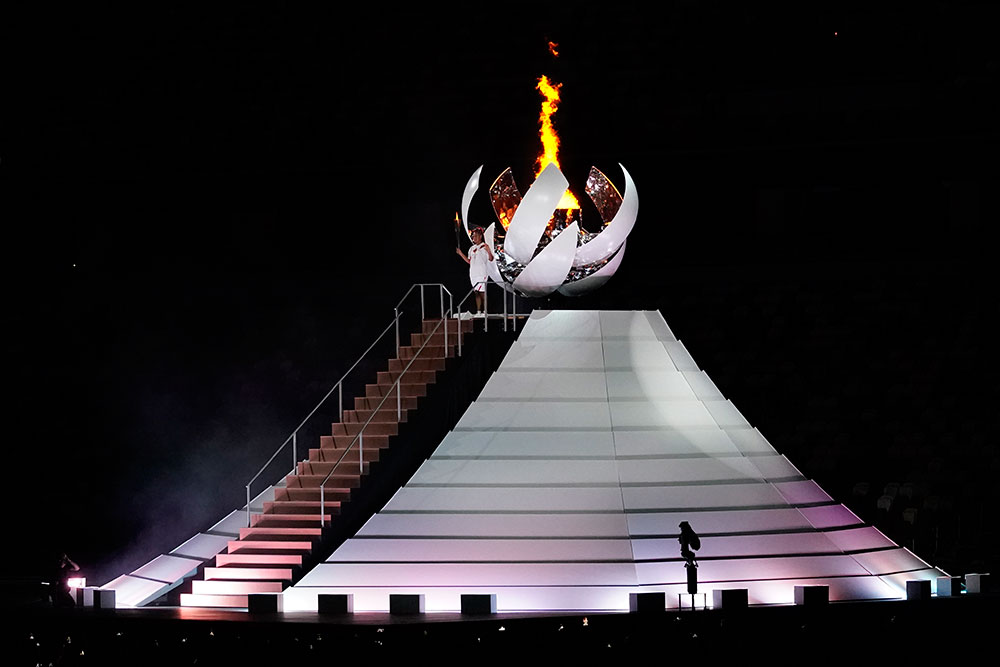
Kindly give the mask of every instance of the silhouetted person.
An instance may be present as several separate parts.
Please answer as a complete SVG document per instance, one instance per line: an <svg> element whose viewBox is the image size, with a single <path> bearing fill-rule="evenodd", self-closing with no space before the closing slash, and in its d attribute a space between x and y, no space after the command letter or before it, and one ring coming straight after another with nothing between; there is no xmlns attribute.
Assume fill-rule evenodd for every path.
<svg viewBox="0 0 1000 667"><path fill-rule="evenodd" d="M697 563L695 553L701 546L700 539L686 520L679 524L680 534L678 539L680 544L681 555L685 560L685 567L687 574L687 585L688 593L694 595L697 591Z"/></svg>
<svg viewBox="0 0 1000 667"><path fill-rule="evenodd" d="M70 592L69 583L70 574L79 571L80 567L63 552L53 565L49 583L50 589L50 595L53 606L58 607L75 606L75 600Z"/></svg>

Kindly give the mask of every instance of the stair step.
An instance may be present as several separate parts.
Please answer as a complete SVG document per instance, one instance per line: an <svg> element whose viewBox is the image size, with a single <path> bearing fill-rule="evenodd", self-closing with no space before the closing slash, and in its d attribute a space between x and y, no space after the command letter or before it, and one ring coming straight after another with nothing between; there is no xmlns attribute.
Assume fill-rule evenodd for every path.
<svg viewBox="0 0 1000 667"><path fill-rule="evenodd" d="M260 580L282 581L292 579L292 568L256 567L243 567L239 568L223 567L205 567L205 580L237 580L241 581Z"/></svg>
<svg viewBox="0 0 1000 667"><path fill-rule="evenodd" d="M354 440L354 436L346 435L332 435L330 436L321 436L321 448L328 450L344 450L348 448ZM383 435L371 434L366 431L365 436L365 449L383 449L388 447L390 435Z"/></svg>
<svg viewBox="0 0 1000 667"><path fill-rule="evenodd" d="M322 532L322 527L246 527L240 528L240 540L257 538L276 539L314 539L320 537Z"/></svg>
<svg viewBox="0 0 1000 667"><path fill-rule="evenodd" d="M402 360L409 360L415 357L419 359L442 359L446 356L453 356L455 346L449 344L446 355L446 350L442 343L441 345L428 344L421 349L421 345L409 345L401 346L399 350L398 358Z"/></svg>
<svg viewBox="0 0 1000 667"><path fill-rule="evenodd" d="M372 422L366 427L364 423L341 423L332 425L332 429L333 435L345 435L356 436L364 429L365 435L398 435L398 424L394 422L390 423L382 423Z"/></svg>
<svg viewBox="0 0 1000 667"><path fill-rule="evenodd" d="M401 372L406 368L406 376L413 372L424 372L444 370L447 361L443 358L424 358L422 354L421 356L413 360L403 359L390 359L388 363L388 372Z"/></svg>
<svg viewBox="0 0 1000 667"><path fill-rule="evenodd" d="M354 489L360 487L360 478L362 474L355 466L343 465L326 480L326 474L292 474L285 477L286 488L304 488L317 487L325 481L326 486L338 489ZM367 473L367 467L364 472Z"/></svg>
<svg viewBox="0 0 1000 667"><path fill-rule="evenodd" d="M304 474L302 475L289 475L286 479L286 483L290 486L294 486L300 488L317 488L323 483L327 476L323 474L309 475L311 474ZM341 488L347 487L353 489L360 487L360 477L357 473L349 474L338 472L331 476L326 483Z"/></svg>
<svg viewBox="0 0 1000 667"><path fill-rule="evenodd" d="M282 581L231 581L212 579L214 580L192 581L192 593L208 595L245 595L253 593L280 593L283 589Z"/></svg>
<svg viewBox="0 0 1000 667"><path fill-rule="evenodd" d="M366 384L366 398L371 399L380 399L388 395L391 399L395 398L395 392L394 379L389 379L388 373L380 371L378 384ZM428 382L425 381L401 382L403 400L410 398L417 398L427 396L427 386ZM407 373L406 380L415 380L410 377L411 373ZM380 377L384 374L384 378ZM429 382L433 382L432 378Z"/></svg>
<svg viewBox="0 0 1000 667"><path fill-rule="evenodd" d="M342 459L345 464L352 463L356 470L359 456L360 449L357 445L349 450L330 448L309 449L309 460L299 463L298 473L310 471L309 465L322 462L334 463ZM381 447L376 447L369 443L369 438L365 435L363 457L366 462L378 461L380 457L380 450L389 448L387 444Z"/></svg>
<svg viewBox="0 0 1000 667"><path fill-rule="evenodd" d="M318 521L320 509L319 492L318 487L310 490L316 491L315 500L299 500L275 501L272 503L265 503L265 512L277 516L287 513L290 514L301 514L314 513ZM325 504L323 508L325 514L335 516L340 514L339 507L333 509L330 505L339 505L339 501L335 501L325 500Z"/></svg>
<svg viewBox="0 0 1000 667"><path fill-rule="evenodd" d="M337 475L332 476L331 479L338 476L341 471L352 471L357 474L358 468L358 457L356 451L352 451L353 457L353 461L345 457L338 465L336 456L331 456L329 461L311 461L300 464L300 471L296 478L319 476L324 477L332 471L335 467L338 471ZM365 460L366 464L365 471L367 472L367 465L372 459L368 455L366 444ZM378 454L377 450L373 453Z"/></svg>
<svg viewBox="0 0 1000 667"><path fill-rule="evenodd" d="M180 595L180 603L182 607L202 607L225 608L246 608L248 605L248 595L209 595L201 594L185 593Z"/></svg>
<svg viewBox="0 0 1000 667"><path fill-rule="evenodd" d="M436 331L442 334L447 329L449 336L457 332L460 325L464 333L471 333L473 330L473 320L468 319L460 320L453 318L448 318L443 326L439 326L442 320L438 319L427 319L423 320L421 333L426 334L432 334Z"/></svg>
<svg viewBox="0 0 1000 667"><path fill-rule="evenodd" d="M405 382L401 383L404 389L403 396L412 395L407 392L407 386L420 383L427 384L436 382L436 370L424 370L415 368L411 368L404 376ZM377 384L385 386L384 392L388 393L394 383L401 374L401 368L391 369L387 371L378 371L377 376Z"/></svg>
<svg viewBox="0 0 1000 667"><path fill-rule="evenodd" d="M357 423L364 424L372 417L371 424L382 423L395 423L407 421L407 410L400 410L397 417L397 408L395 399L389 399L383 407L376 412L372 410L344 410L343 423Z"/></svg>
<svg viewBox="0 0 1000 667"><path fill-rule="evenodd" d="M356 411L367 410L373 410L378 407L383 400L383 397L356 397L354 408ZM406 396L405 393L400 401L403 411L418 409L418 397L414 396ZM396 408L395 392L391 392L392 396L386 399L382 405L382 409L389 409L394 411Z"/></svg>
<svg viewBox="0 0 1000 667"><path fill-rule="evenodd" d="M311 541L271 540L229 540L227 544L227 552L231 554L240 553L268 553L273 551L286 552L310 552L313 546Z"/></svg>
<svg viewBox="0 0 1000 667"><path fill-rule="evenodd" d="M218 554L215 558L217 567L263 566L301 566L303 557L299 554Z"/></svg>
<svg viewBox="0 0 1000 667"><path fill-rule="evenodd" d="M303 501L320 501L320 491L318 487L311 488L297 487L276 490L275 501L264 502L264 514L281 514L286 513L278 509L288 509L288 503ZM328 510L334 514L339 513L340 503L349 499L352 491L346 488L337 488L326 486L323 494ZM311 513L309 512L287 512L294 514L302 514ZM268 504L273 505L269 511Z"/></svg>
<svg viewBox="0 0 1000 667"><path fill-rule="evenodd" d="M273 513L265 513L263 514L253 514L251 520L252 527L285 527L292 528L302 526L314 526L321 523L321 516L317 513L306 514L284 513L277 514ZM331 514L327 513L322 518L324 522L329 522L332 518Z"/></svg>
<svg viewBox="0 0 1000 667"><path fill-rule="evenodd" d="M444 347L445 338L443 330L439 330L436 334L410 333L410 346L418 348L426 342L429 346L439 346ZM449 332L448 339L448 348L457 348L457 337L451 332Z"/></svg>

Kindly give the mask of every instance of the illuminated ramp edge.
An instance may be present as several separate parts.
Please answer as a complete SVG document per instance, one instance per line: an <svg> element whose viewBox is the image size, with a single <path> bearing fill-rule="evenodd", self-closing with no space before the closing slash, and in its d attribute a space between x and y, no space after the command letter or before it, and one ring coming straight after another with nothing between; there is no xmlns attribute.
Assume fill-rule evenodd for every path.
<svg viewBox="0 0 1000 667"><path fill-rule="evenodd" d="M535 311L482 393L404 487L350 539L285 593L285 610L315 610L319 593L353 593L356 611L387 611L390 593L424 593L427 611L459 611L462 593L496 593L498 610L628 610L629 592L665 591L670 606L685 589L685 571L678 547L679 522L687 520L703 539L699 557L700 590L747 587L751 603L791 603L796 584L828 584L832 599L900 598L907 579L933 579L942 574L840 505L773 448L699 368L658 312Z"/></svg>

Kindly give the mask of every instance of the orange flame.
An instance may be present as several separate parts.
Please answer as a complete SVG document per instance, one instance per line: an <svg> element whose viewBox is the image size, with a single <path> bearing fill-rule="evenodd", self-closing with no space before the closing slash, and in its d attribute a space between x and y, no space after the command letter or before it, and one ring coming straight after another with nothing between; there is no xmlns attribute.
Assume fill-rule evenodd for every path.
<svg viewBox="0 0 1000 667"><path fill-rule="evenodd" d="M548 46L549 51L554 57L558 57L559 53L557 49L559 45L555 42L549 41Z"/></svg>
<svg viewBox="0 0 1000 667"><path fill-rule="evenodd" d="M546 75L539 78L537 88L544 97L541 106L540 119L540 137L542 145L542 151L536 161L536 178L549 164L554 163L557 167L561 167L558 158L560 140L552 122L552 117L558 109L560 98L560 91L562 84L550 82ZM568 188L556 208L561 209L580 209L579 202Z"/></svg>

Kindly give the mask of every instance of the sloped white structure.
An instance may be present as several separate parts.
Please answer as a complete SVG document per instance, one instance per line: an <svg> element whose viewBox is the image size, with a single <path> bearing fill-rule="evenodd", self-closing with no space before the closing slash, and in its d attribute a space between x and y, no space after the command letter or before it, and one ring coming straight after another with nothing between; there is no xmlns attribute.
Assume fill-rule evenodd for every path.
<svg viewBox="0 0 1000 667"><path fill-rule="evenodd" d="M834 501L773 448L700 369L657 312L535 311L484 391L408 483L360 531L285 593L285 610L315 609L317 593L354 593L356 611L387 611L389 593L423 593L428 611L460 609L460 593L497 593L498 610L626 610L631 592L666 591L669 606L685 588L685 572L677 541L679 522L687 520L703 539L699 559L700 590L747 587L751 603L791 603L795 584L829 584L832 599L900 598L907 579L933 579L942 574Z"/></svg>

